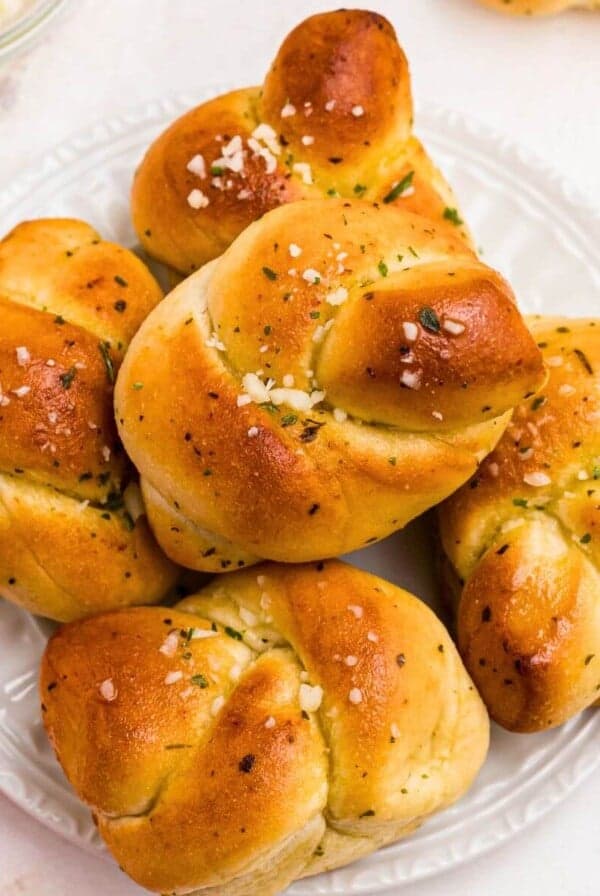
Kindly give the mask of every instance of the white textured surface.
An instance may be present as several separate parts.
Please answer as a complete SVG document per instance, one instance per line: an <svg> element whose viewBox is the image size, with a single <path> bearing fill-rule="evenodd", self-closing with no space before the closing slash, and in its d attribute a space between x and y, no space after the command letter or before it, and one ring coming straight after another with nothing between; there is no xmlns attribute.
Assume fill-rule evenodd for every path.
<svg viewBox="0 0 600 896"><path fill-rule="evenodd" d="M328 4L290 0L284 4L223 0L218 4L165 0L92 3L87 0L72 7L45 42L0 75L0 189L35 155L94 121L154 97L183 90L193 95L203 83L227 80L246 83L259 80L279 39L297 19ZM484 120L539 152L585 191L590 204L600 205L600 117L597 109L600 86L600 17L573 15L542 23L506 21L479 9L467 0L380 0L377 7L391 17L411 58L417 94ZM600 776L596 775L568 802L505 847L456 871L410 887L411 896L437 896L478 890L489 896L531 893L542 887L550 896L596 896L599 888ZM459 183L474 229L481 233L487 257L511 276L524 299L534 301L547 286L571 308L578 297L598 308L598 286L591 296L591 273L582 256L580 266L571 266L586 235L561 232L561 223L569 213L562 198L538 196L539 226L552 235L541 252L534 237L532 247L515 252L524 237L520 206L532 205L517 162L513 158L495 178L513 196L496 223L492 244L487 245L489 198L464 179ZM5 895L54 896L72 890L83 896L108 892L117 896L140 893L113 868L65 845L0 799L0 890ZM94 191L101 176L90 157L87 178L77 211L84 214L87 202L99 227L118 218L110 204L105 206L106 220L98 220ZM41 211L51 189L43 172L27 191L22 208ZM547 781L555 794L573 783L575 764L559 770L559 761ZM505 815L500 804L481 828L480 838L506 821L508 827L521 823L517 813ZM531 249L536 258L535 278L527 274ZM10 216L0 210L0 230L8 226ZM70 209L68 190L58 211ZM572 260L567 269L559 264L561 253ZM527 803L527 786L515 805ZM4 704L26 705L6 695ZM582 764L595 760L591 752L584 754ZM12 694L29 687L26 678ZM32 745L41 734L31 730ZM461 172L448 170L455 182ZM68 176L72 161L64 156ZM438 140L438 155L446 150ZM23 757L23 744L14 744ZM526 766L523 778L533 777ZM349 892L343 888L321 892Z"/></svg>

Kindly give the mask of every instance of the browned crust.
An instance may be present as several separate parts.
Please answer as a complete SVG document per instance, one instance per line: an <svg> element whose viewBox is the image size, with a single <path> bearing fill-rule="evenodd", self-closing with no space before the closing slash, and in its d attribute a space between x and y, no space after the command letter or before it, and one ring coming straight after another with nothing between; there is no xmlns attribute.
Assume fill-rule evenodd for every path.
<svg viewBox="0 0 600 896"><path fill-rule="evenodd" d="M131 521L122 511L121 493L131 474L116 431L113 412L113 383L126 346L145 315L161 300L160 288L140 260L123 248L104 240L85 222L67 219L46 219L19 224L0 244L0 594L38 613L63 620L111 606L159 600L174 579L174 568L160 554L143 522L131 533Z"/></svg>
<svg viewBox="0 0 600 896"><path fill-rule="evenodd" d="M456 198L412 132L412 103L408 65L392 26L384 17L365 10L340 10L310 17L296 27L283 42L262 87L237 90L200 105L174 122L150 147L135 176L132 192L132 212L135 228L145 249L153 256L186 275L221 253L250 222L281 204L301 199L332 196L386 201L431 218L439 228L470 243L469 234L456 208ZM249 141L257 125L268 125L278 143L269 163L257 154ZM240 138L244 156L243 170L212 170L231 138ZM187 198L194 189L201 190L209 202L205 207L193 208ZM205 175L189 172L187 165L199 153L205 163ZM285 108L296 110L290 116L281 113ZM407 195L398 185L404 182Z"/></svg>
<svg viewBox="0 0 600 896"><path fill-rule="evenodd" d="M50 640L43 660L40 683L45 726L65 771L79 795L94 811L102 834L121 866L143 886L159 892L215 887L224 896L261 881L261 892L276 893L301 874L342 864L404 835L425 817L454 801L469 785L484 759L489 738L486 713L443 626L424 604L389 583L333 560L316 566L282 567L272 564L223 577L174 609L144 608L111 613L64 627ZM323 688L321 707L304 711L300 691L305 684ZM193 638L193 629L212 629L211 637ZM166 638L175 640L165 654ZM349 697L360 690L359 703Z"/></svg>
<svg viewBox="0 0 600 896"><path fill-rule="evenodd" d="M517 311L508 284L474 257L461 241L438 232L429 221L393 207L331 199L289 204L269 213L242 234L224 256L180 285L145 323L128 352L116 389L117 419L125 445L142 474L152 524L166 553L196 568L219 571L263 557L286 562L299 562L341 554L388 535L456 489L497 441L513 403L542 385L545 376L540 354ZM259 370L279 388L293 376L294 388L308 392L325 388L325 400L308 411L293 412L287 401L275 408L269 401L239 405L246 374ZM341 305L332 305L329 298L340 289L348 293ZM446 329L449 321L464 327L458 335ZM405 370L416 379L410 389L402 378ZM290 256L290 245L298 245L300 256Z"/></svg>
<svg viewBox="0 0 600 896"><path fill-rule="evenodd" d="M600 323L595 319L537 318L530 323L549 367L550 379L540 395L521 404L514 412L512 422L496 448L482 464L475 478L444 505L440 514L443 545L454 570L464 585L458 616L459 642L463 656L494 718L510 730L533 731L557 725L598 700L600 643L600 487L600 435Z"/></svg>

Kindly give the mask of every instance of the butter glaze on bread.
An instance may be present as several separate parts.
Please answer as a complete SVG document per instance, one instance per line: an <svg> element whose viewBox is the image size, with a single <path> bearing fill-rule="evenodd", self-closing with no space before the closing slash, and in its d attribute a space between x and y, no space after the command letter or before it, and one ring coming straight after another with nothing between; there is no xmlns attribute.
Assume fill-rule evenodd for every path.
<svg viewBox="0 0 600 896"><path fill-rule="evenodd" d="M340 10L310 17L295 28L284 41L261 88L240 89L200 105L176 121L152 144L136 174L132 195L132 218L141 243L149 254L186 275L222 253L247 225L278 205L300 199L339 196L383 201L432 218L438 228L469 240L454 195L412 132L413 116L409 67L391 24L382 16L363 10Z"/></svg>
<svg viewBox="0 0 600 896"><path fill-rule="evenodd" d="M134 521L123 506L123 491L132 475L115 429L112 404L113 382L125 348L140 323L161 298L160 289L146 268L131 252L104 240L88 225L78 220L48 219L22 223L0 241L0 595L36 613L63 621L112 607L160 600L174 579L174 568L160 553L143 518Z"/></svg>
<svg viewBox="0 0 600 896"><path fill-rule="evenodd" d="M443 625L419 599L376 577L336 561L288 568L271 564L221 577L173 609L139 608L106 614L64 627L49 641L42 665L41 688L45 726L63 767L78 795L92 808L101 834L121 867L141 885L155 892L271 896L299 877L341 866L410 833L428 817L452 803L468 789L486 756L488 744L488 716Z"/></svg>
<svg viewBox="0 0 600 896"><path fill-rule="evenodd" d="M280 206L249 227L221 258L184 281L147 320L133 341L116 384L116 414L123 442L142 475L142 487L151 524L161 545L171 558L194 569L218 571L266 559L295 563L338 555L383 538L450 494L469 477L502 434L512 407L545 381L541 355L520 316L506 281L476 258L460 239L437 232L429 220L392 207L331 199Z"/></svg>
<svg viewBox="0 0 600 896"><path fill-rule="evenodd" d="M483 4L504 13L529 16L536 15L552 15L570 9L600 10L600 2L596 0L478 0Z"/></svg>
<svg viewBox="0 0 600 896"><path fill-rule="evenodd" d="M549 367L550 380L539 396L520 405L498 447L483 463L473 480L445 503L440 514L441 536L458 595L463 589L458 606L458 635L460 651L494 719L512 731L536 731L560 724L598 700L600 690L600 323L599 319L531 318L531 327Z"/></svg>

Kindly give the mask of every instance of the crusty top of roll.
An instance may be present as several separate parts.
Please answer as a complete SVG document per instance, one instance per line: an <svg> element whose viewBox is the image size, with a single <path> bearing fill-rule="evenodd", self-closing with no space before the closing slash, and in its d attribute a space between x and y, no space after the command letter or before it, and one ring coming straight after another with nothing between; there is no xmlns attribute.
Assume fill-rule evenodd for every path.
<svg viewBox="0 0 600 896"><path fill-rule="evenodd" d="M480 467L475 477L441 508L441 531L444 549L463 586L458 619L459 643L466 661L495 719L513 730L536 730L559 724L597 699L600 669L600 320L538 317L530 319L531 328L543 352L551 377L540 394L519 405L503 438Z"/></svg>
<svg viewBox="0 0 600 896"><path fill-rule="evenodd" d="M147 608L108 614L62 628L50 641L42 664L41 689L45 724L61 763L77 792L93 809L102 835L122 867L141 885L157 892L188 892L198 887L221 893L276 893L298 876L343 864L405 834L429 815L454 801L470 784L484 759L488 742L487 715L443 626L422 602L386 582L337 561L302 567L265 566L223 577L173 609Z"/></svg>
<svg viewBox="0 0 600 896"><path fill-rule="evenodd" d="M393 207L331 199L283 205L249 227L221 258L181 284L145 323L131 345L116 387L116 411L122 437L150 493L149 511L160 542L168 552L188 519L193 524L196 549L177 558L187 565L214 569L260 556L290 562L340 554L390 533L463 483L500 435L505 412L545 380L541 357L516 308L509 285L479 260L460 240L438 232L428 220ZM179 519L157 519L169 506Z"/></svg>
<svg viewBox="0 0 600 896"><path fill-rule="evenodd" d="M124 350L144 318L162 297L157 283L136 255L117 245L102 240L94 228L79 220L49 219L22 223L0 241L0 385L2 392L2 425L0 429L0 471L13 472L18 467L28 477L89 499L100 500L121 486L124 465L112 414L112 389Z"/></svg>
<svg viewBox="0 0 600 896"><path fill-rule="evenodd" d="M161 557L142 520L133 532L135 520L123 508L123 490L132 476L114 425L113 386L124 351L143 319L161 298L161 290L149 271L133 253L101 238L89 224L73 219L43 219L21 223L0 242L0 593L38 613L62 620L123 603L157 600L175 575L171 564Z"/></svg>
<svg viewBox="0 0 600 896"><path fill-rule="evenodd" d="M340 10L312 16L298 25L283 41L262 88L239 89L202 104L175 121L150 147L136 174L132 195L133 220L141 242L150 254L186 275L223 252L244 227L278 205L300 199L333 196L379 200L431 217L441 229L470 240L452 192L412 133L413 118L410 79L407 61L390 23L383 16L364 10Z"/></svg>

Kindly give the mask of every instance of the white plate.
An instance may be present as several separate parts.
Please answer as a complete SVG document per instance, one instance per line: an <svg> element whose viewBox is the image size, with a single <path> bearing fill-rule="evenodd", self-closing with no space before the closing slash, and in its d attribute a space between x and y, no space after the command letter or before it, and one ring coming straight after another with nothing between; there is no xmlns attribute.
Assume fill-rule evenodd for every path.
<svg viewBox="0 0 600 896"><path fill-rule="evenodd" d="M448 111L426 108L418 116L419 132L459 194L465 214L484 251L484 259L501 270L512 282L524 310L576 315L598 314L600 291L600 219L554 175L506 141ZM557 730L535 735L512 735L494 728L490 756L474 787L464 799L423 826L414 836L337 872L293 884L288 893L296 895L379 893L452 867L495 846L532 823L561 800L599 764L600 713L587 712ZM178 113L216 92L208 89L203 94L150 104L140 110L99 124L50 153L0 193L0 234L25 217L72 215L87 219L106 236L133 247L136 241L129 221L128 198L133 169L153 137ZM40 821L85 848L103 853L89 814L72 793L47 744L40 720L36 688L37 668L47 628L13 606L0 601L0 789ZM414 591L436 608L432 555L424 524L419 521L406 531L352 557L354 562Z"/></svg>

